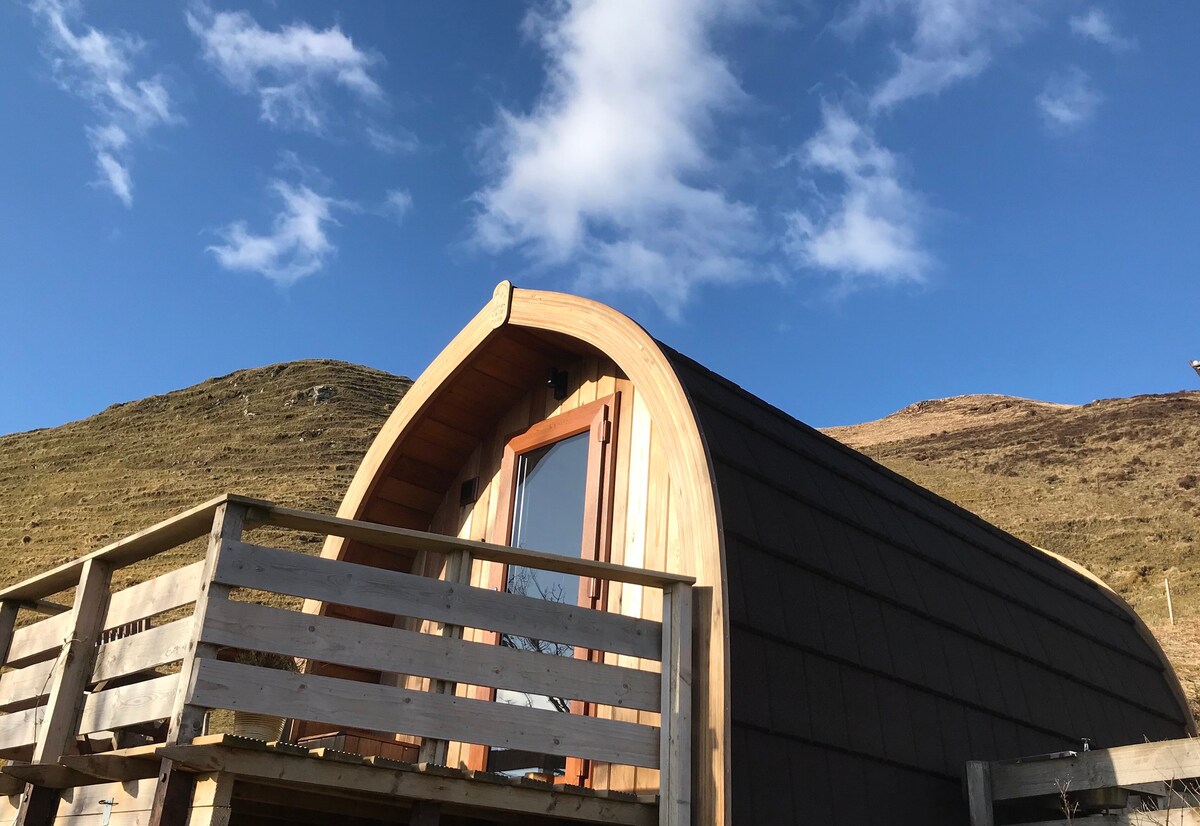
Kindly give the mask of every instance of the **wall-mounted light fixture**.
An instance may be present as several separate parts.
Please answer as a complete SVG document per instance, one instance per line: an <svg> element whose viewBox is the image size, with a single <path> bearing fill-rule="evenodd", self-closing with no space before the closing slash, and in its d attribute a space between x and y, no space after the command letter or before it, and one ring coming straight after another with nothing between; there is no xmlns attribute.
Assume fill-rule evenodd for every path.
<svg viewBox="0 0 1200 826"><path fill-rule="evenodd" d="M478 499L479 477L473 477L464 481L460 487L460 506L466 506L475 503Z"/></svg>
<svg viewBox="0 0 1200 826"><path fill-rule="evenodd" d="M551 367L548 373L547 386L553 389L553 396L556 401L560 401L566 398L569 378L568 372Z"/></svg>

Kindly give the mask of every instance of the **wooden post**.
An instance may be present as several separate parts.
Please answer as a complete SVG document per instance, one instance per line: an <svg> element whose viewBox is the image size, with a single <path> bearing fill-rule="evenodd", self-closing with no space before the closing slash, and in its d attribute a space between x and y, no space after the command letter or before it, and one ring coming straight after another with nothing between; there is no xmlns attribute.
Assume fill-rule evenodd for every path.
<svg viewBox="0 0 1200 826"><path fill-rule="evenodd" d="M6 660L13 636L16 621L20 606L16 601L10 600L0 601L0 664Z"/></svg>
<svg viewBox="0 0 1200 826"><path fill-rule="evenodd" d="M166 741L168 746L188 743L201 733L206 709L187 704L198 659L216 657L213 647L199 642L209 606L215 601L228 599L231 587L213 583L213 579L224 542L240 540L246 517L246 506L235 503L226 503L216 508L192 623L192 637L187 654L182 661L175 703ZM192 803L194 775L178 770L173 760L162 759L148 826L174 826L185 822Z"/></svg>
<svg viewBox="0 0 1200 826"><path fill-rule="evenodd" d="M463 587L470 587L472 571L472 557L470 551L464 549L447 554L446 565L446 581L457 583ZM446 765L448 753L448 740L433 738L423 738L418 757L419 762L440 765ZM433 693L453 694L457 687L456 682L432 679L428 690ZM463 639L464 630L461 625L443 624L441 635L444 638ZM435 812L432 823L437 823ZM417 817L415 808L413 818Z"/></svg>
<svg viewBox="0 0 1200 826"><path fill-rule="evenodd" d="M662 702L660 720L660 792L659 821L662 826L691 826L691 810L692 614L691 586L686 584L677 584L664 589L662 616L663 652L661 675Z"/></svg>
<svg viewBox="0 0 1200 826"><path fill-rule="evenodd" d="M969 761L966 765L966 786L971 826L994 826L993 801L991 779L991 763L980 761Z"/></svg>
<svg viewBox="0 0 1200 826"><path fill-rule="evenodd" d="M75 741L86 690L93 670L97 644L102 631L109 598L111 565L95 559L89 559L83 565L74 600L72 629L51 672L49 694L43 717L38 725L37 738L31 762L35 764L57 764L61 757L75 753ZM47 826L55 819L60 795L59 790L27 784L15 823L19 826Z"/></svg>
<svg viewBox="0 0 1200 826"><path fill-rule="evenodd" d="M186 826L228 826L231 818L234 777L229 773L220 772L196 776L194 783L194 792L190 810L186 822Z"/></svg>

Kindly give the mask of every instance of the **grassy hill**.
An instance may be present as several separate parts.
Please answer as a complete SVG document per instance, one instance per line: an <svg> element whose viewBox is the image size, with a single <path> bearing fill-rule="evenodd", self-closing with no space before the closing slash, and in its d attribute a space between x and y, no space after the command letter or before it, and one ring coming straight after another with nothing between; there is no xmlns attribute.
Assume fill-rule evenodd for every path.
<svg viewBox="0 0 1200 826"><path fill-rule="evenodd" d="M1128 600L1155 630L1184 679L1200 714L1200 531L1200 392L1179 393L1104 400L1076 407L1001 396L968 396L921 402L875 422L826 430L829 434L1033 544L1056 551L1088 567ZM1177 625L1168 625L1164 583L1169 578Z"/></svg>
<svg viewBox="0 0 1200 826"><path fill-rule="evenodd" d="M236 492L310 510L334 513L367 446L411 383L409 379L343 362L314 360L243 370L177 391L110 407L95 416L59 427L0 437L0 544L5 550L0 582L11 583L106 544L224 492Z"/></svg>
<svg viewBox="0 0 1200 826"><path fill-rule="evenodd" d="M878 421L827 431L886 465L1027 540L1070 557L1102 577L1137 608L1158 633L1195 697L1200 698L1200 525L1200 392L1097 401L1080 407L999 396L969 396L921 402ZM364 452L411 382L405 378L337 361L302 361L240 371L174 392L114 406L90 418L55 428L0 437L0 547L5 548L0 583L11 583L96 548L222 492L236 492L323 512L334 512ZM1178 625L1167 626L1163 580L1169 576ZM303 536L284 534L271 541L288 547L303 546ZM126 581L147 572L128 571L118 579Z"/></svg>

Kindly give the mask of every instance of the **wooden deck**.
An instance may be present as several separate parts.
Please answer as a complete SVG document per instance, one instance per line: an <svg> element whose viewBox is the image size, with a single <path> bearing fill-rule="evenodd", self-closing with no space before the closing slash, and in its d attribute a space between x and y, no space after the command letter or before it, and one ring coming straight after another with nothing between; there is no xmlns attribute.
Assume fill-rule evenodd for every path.
<svg viewBox="0 0 1200 826"><path fill-rule="evenodd" d="M474 542L280 508L267 502L227 495L73 562L0 592L0 756L8 757L0 792L20 795L11 823L46 824L83 814L74 798L88 787L122 781L154 785L145 824L179 824L196 807L228 806L237 822L238 794L259 786L286 789L301 797L259 792L250 809L264 817L303 797L350 796L388 822L436 823L437 811L462 812L483 824L517 816L591 822L685 824L690 822L691 579L685 577ZM451 741L660 769L662 802L439 767ZM499 561L661 589L663 623L468 586L474 559ZM420 765L203 734L204 720L214 708L250 712L373 732L420 743ZM447 577L439 580L247 543L242 532L263 525L354 538L382 548L445 554ZM473 699L475 685L660 713L656 726ZM461 628L479 628L651 660L662 667L652 671L465 641ZM114 593L111 572L211 532L205 559ZM274 607L253 601L273 594L436 623L434 634ZM379 684L244 663L246 652L392 675ZM74 586L72 608L18 628L19 611L54 611L47 599ZM404 687L406 675L428 678L427 692ZM233 795L229 804L203 803L205 795ZM140 802L108 815L127 818Z"/></svg>

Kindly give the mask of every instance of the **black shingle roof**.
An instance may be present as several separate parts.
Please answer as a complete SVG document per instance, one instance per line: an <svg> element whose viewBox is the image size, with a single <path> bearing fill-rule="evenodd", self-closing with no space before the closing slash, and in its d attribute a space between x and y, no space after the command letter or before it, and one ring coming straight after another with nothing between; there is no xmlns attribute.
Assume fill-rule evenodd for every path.
<svg viewBox="0 0 1200 826"><path fill-rule="evenodd" d="M1185 736L1187 723L1157 652L1143 639L1134 620L1091 582L1027 544L777 410L682 355L664 347L694 407L714 469L728 571L733 733L733 807L735 824L868 820L898 824L967 822L960 781L966 760L1007 758L1075 747L1084 736L1100 747Z"/></svg>

